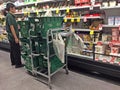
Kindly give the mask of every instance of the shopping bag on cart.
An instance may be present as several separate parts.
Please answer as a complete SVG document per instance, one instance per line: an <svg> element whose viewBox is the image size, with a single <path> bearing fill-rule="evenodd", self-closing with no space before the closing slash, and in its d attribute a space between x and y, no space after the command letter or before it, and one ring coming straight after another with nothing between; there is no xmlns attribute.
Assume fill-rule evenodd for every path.
<svg viewBox="0 0 120 90"><path fill-rule="evenodd" d="M74 33L71 37L71 39L70 37L68 42L67 49L67 53L73 53L80 54L80 53L84 48L85 46L83 41L78 35Z"/></svg>
<svg viewBox="0 0 120 90"><path fill-rule="evenodd" d="M63 64L65 62L64 58L65 60L65 44L63 39L61 35L60 34L56 34L54 39L53 40L53 46L55 53L61 61Z"/></svg>

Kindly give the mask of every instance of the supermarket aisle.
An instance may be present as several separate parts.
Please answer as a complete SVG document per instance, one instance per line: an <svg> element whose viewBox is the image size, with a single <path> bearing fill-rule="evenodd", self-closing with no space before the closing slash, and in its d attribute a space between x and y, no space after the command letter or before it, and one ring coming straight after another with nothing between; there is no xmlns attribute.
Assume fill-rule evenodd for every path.
<svg viewBox="0 0 120 90"><path fill-rule="evenodd" d="M24 69L25 68L15 69L14 67L10 66L9 53L2 51L0 51L0 90L49 90L49 88L47 86L40 82L36 80L31 76L26 73ZM120 86L116 84L110 83L106 81L98 79L81 74L76 73L71 71L69 75L64 74L64 70L62 70L53 77L53 90L120 90Z"/></svg>

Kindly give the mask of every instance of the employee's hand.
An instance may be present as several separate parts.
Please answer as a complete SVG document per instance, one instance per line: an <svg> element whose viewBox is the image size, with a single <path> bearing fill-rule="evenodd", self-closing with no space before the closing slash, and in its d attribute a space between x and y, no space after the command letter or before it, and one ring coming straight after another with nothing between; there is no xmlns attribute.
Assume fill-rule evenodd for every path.
<svg viewBox="0 0 120 90"><path fill-rule="evenodd" d="M17 37L15 40L16 43L19 43L19 39Z"/></svg>

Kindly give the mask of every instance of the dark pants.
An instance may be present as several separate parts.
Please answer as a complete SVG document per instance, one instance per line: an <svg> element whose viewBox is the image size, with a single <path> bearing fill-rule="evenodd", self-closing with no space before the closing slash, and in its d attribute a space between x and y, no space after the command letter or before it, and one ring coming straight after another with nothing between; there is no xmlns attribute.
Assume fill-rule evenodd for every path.
<svg viewBox="0 0 120 90"><path fill-rule="evenodd" d="M21 65L21 56L20 47L19 43L15 43L15 41L10 41L10 54L11 64L14 65L18 66Z"/></svg>

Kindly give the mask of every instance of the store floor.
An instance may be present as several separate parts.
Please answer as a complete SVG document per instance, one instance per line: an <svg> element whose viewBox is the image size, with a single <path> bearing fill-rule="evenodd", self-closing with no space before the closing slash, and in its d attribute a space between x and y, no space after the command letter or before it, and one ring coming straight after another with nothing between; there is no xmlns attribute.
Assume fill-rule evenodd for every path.
<svg viewBox="0 0 120 90"><path fill-rule="evenodd" d="M15 69L15 68L10 65L9 54L10 53L6 52L0 50L0 90L49 90L49 88L44 84L38 81L30 75L25 72L24 68ZM66 75L64 72L64 70L62 70L56 74L53 78L52 80L53 90L120 90L120 83L113 81L112 83L110 80L110 82L103 79L100 79L93 76L88 75L81 73L77 73L70 71L69 75Z"/></svg>

